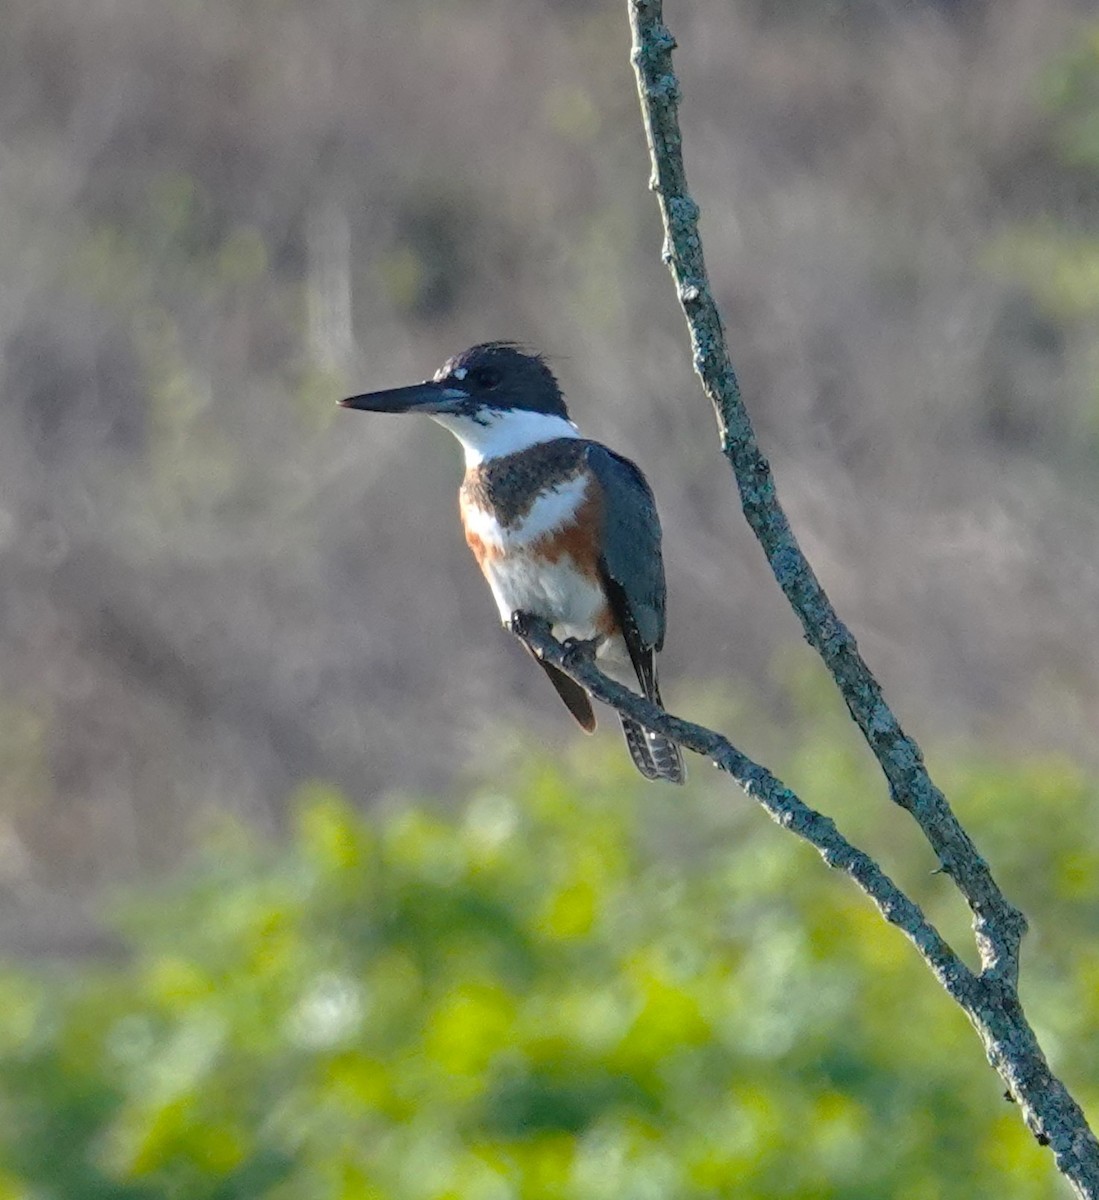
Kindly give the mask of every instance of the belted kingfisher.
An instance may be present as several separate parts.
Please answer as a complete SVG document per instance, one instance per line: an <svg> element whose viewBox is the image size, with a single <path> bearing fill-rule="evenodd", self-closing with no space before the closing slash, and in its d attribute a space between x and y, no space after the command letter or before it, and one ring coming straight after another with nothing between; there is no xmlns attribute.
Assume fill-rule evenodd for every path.
<svg viewBox="0 0 1099 1200"><path fill-rule="evenodd" d="M560 387L543 358L510 342L481 343L449 359L428 382L356 396L340 402L344 407L371 412L428 414L458 438L464 450L466 469L458 500L466 539L490 587L505 626L518 630L528 615L549 621L555 637L591 642L613 675L634 672L647 699L660 704L656 659L665 634L665 581L661 553L661 529L651 489L637 465L599 443L583 438L570 419ZM622 728L633 762L647 779L684 783L685 771L678 745L621 715ZM596 722L589 695L579 684L550 664L540 662L563 701L583 729L593 732Z"/></svg>

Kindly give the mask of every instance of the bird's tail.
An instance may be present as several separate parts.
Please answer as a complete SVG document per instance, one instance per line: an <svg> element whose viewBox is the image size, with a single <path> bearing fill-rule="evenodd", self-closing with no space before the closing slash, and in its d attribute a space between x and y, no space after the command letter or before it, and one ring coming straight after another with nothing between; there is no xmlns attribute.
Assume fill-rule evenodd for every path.
<svg viewBox="0 0 1099 1200"><path fill-rule="evenodd" d="M622 727L628 749L635 766L649 780L662 780L678 784L685 783L686 772L679 747L661 735L646 731L641 725L624 714L620 714Z"/></svg>
<svg viewBox="0 0 1099 1200"><path fill-rule="evenodd" d="M636 767L649 780L662 780L682 785L686 780L686 771L679 746L662 735L648 731L633 719L620 714L623 731L629 752ZM634 663L639 682L648 699L663 708L657 677L655 653L650 649L646 654L638 656Z"/></svg>

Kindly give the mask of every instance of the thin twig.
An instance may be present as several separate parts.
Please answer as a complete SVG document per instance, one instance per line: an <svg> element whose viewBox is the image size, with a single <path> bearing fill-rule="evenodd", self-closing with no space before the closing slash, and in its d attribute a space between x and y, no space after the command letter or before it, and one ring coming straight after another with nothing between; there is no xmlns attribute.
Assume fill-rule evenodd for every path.
<svg viewBox="0 0 1099 1200"><path fill-rule="evenodd" d="M722 734L675 716L603 674L581 645L558 644L545 622L527 616L518 635L536 656L566 672L599 700L711 761L728 774L778 823L815 847L829 866L843 871L870 897L885 919L907 935L946 990L964 1007L972 1005L978 980L912 899L897 886L869 855L852 845L839 831L833 820L808 806L770 771L741 752Z"/></svg>
<svg viewBox="0 0 1099 1200"><path fill-rule="evenodd" d="M886 920L904 932L949 995L959 1004L979 1033L989 1060L1004 1080L1038 1142L1052 1147L1059 1168L1085 1200L1099 1198L1099 1149L1078 1105L1051 1071L1012 985L970 971L917 905L870 856L846 840L831 819L808 806L766 768L750 759L719 733L670 714L602 673L582 646L565 646L554 639L546 622L527 617L518 635L536 656L568 674L602 702L710 760L729 775L779 824L815 847L829 866L843 871L869 897Z"/></svg>
<svg viewBox="0 0 1099 1200"><path fill-rule="evenodd" d="M650 185L657 194L666 232L662 256L673 277L690 332L694 365L717 416L723 451L734 472L744 513L762 547L776 579L801 622L806 638L822 657L886 777L892 799L913 816L970 907L981 968L971 988L954 995L979 1030L989 1059L1008 1084L1036 1138L1053 1147L1057 1164L1081 1196L1099 1198L1099 1145L1071 1096L1050 1071L1018 1000L1019 945L1026 930L1026 917L1005 899L985 862L927 772L919 745L903 730L801 550L778 501L772 471L757 442L729 356L724 330L709 284L698 227L699 209L687 190L678 117L679 87L670 56L676 42L663 22L661 0L628 0L633 62L653 168ZM652 716L633 714L647 726Z"/></svg>

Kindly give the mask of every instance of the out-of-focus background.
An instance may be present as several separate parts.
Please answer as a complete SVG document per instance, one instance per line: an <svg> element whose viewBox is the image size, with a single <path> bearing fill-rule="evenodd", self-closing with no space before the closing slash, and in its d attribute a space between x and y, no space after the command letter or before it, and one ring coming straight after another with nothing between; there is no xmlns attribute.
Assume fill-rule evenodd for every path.
<svg viewBox="0 0 1099 1200"><path fill-rule="evenodd" d="M7 4L0 90L4 392L0 431L3 579L0 639L5 771L0 816L10 864L69 888L176 863L203 812L230 807L265 828L278 828L292 788L321 774L363 801L390 788L445 788L483 761L503 720L562 747L576 734L545 681L503 634L456 522L457 447L430 423L337 412L341 394L425 378L450 352L493 335L527 340L552 357L582 428L637 458L652 479L664 518L671 615L665 671L669 694L687 708L693 685L746 689L766 704L775 652L799 636L744 525L696 382L661 247L620 5L554 3L78 3ZM1093 754L1099 727L1099 248L1099 54L1086 3L935 4L853 0L826 4L684 4L675 12L690 176L742 383L799 536L907 722L922 735L976 733L1012 744Z"/></svg>
<svg viewBox="0 0 1099 1200"><path fill-rule="evenodd" d="M843 1062L798 1113L781 1108L792 1076L756 1088L700 1150L692 1183L632 1184L607 1164L640 1162L675 1098L697 1102L696 1076L798 1050L793 1074L825 1071L785 1006L803 985L837 1024L858 1024L872 976L906 955L814 861L783 847L696 765L686 800L634 786L613 722L584 744L542 676L502 631L456 522L457 447L431 423L337 412L340 395L426 378L449 353L490 336L524 340L550 356L582 429L637 459L654 485L664 522L670 610L665 696L683 714L718 721L832 812L858 796L848 818L906 864L935 907L920 850L896 829L740 516L665 269L620 0L279 0L5 0L0 65L0 952L17 956L137 953L100 919L104 897L189 870L199 845L229 874L182 888L109 1000L48 1012L40 975L10 979L13 1120L42 1161L0 1174L0 1196L321 1195L617 1195L712 1195L748 1178L760 1144L775 1156L759 1195L781 1194L785 1122L823 1130L807 1196L975 1196L967 1152L996 1167L987 1195L1059 1195L1013 1113L955 1147L960 1085L942 1076L901 1103L877 1148L861 1139L893 1102L876 1042ZM1064 932L1064 965L1046 941L1047 1023L1056 1047L1094 1030L1094 967L1072 957L1097 924L1094 775L1099 736L1099 12L1086 0L676 0L667 13L678 39L688 170L743 389L800 539L904 721L957 777L1005 862L1042 827L1048 925ZM611 856L607 886L620 900L665 868L712 889L697 911L669 881L669 977L618 927L608 968L656 1024L581 1096L568 1081L499 1094L508 1152L485 1152L463 1185L402 1176L394 1164L413 1153L444 1158L458 1133L435 1124L413 1148L377 1132L391 1158L335 1168L303 1131L333 1097L294 1100L269 1145L240 1114L227 1123L193 1107L233 1044L285 1003L293 1060L332 1043L351 1143L371 1106L399 1124L425 1104L341 1058L367 1012L401 1011L468 948L458 914L528 955L496 992L477 972L443 992L443 1075L479 1079L494 1032L514 1047L514 989L577 967L530 942L588 936L601 909L579 838L555 877L534 849L516 849L498 912L465 876L512 839L576 837L575 823ZM810 874L783 932L762 916L758 961L736 951L746 911L711 934L773 1002L772 1025L661 1076L677 1048L752 998L673 987L683 932L733 901L732 867L664 846L676 802L706 830L732 805L737 879L752 878L754 914ZM360 899L375 834L413 874L387 874L386 905L428 890L438 907L409 920L340 968L278 959L281 931L347 933L340 906L305 919L302 895L274 897L225 866L251 841L290 846L256 881L332 872ZM905 1128L916 1186L881 1177L867 1191L853 1162L884 1161ZM241 957L285 973L286 993L235 994ZM560 1038L598 1043L617 1018L607 995ZM517 930L508 921L543 884L569 911ZM601 1113L626 1106L629 1130L577 1150ZM825 910L856 940L843 952L805 922ZM482 1018L489 1032L454 1067L444 1046ZM657 858L627 870L614 848L636 836ZM57 1144L79 1148L71 1178L47 1179ZM94 1057L115 1083L65 1090ZM970 1062L981 1107L994 1114L995 1081ZM300 1182L311 1153L345 1182ZM343 808L377 809L395 814L381 833ZM196 997L221 991L243 1007L211 1014ZM959 1151L953 1183L926 1162ZM225 1095L253 1075L233 1059ZM1014 879L1024 890L1036 863L1020 858ZM397 1075L411 1049L387 1041ZM346 799L301 799L322 783ZM572 1012L551 986L546 1012ZM517 833L526 797L540 816Z"/></svg>

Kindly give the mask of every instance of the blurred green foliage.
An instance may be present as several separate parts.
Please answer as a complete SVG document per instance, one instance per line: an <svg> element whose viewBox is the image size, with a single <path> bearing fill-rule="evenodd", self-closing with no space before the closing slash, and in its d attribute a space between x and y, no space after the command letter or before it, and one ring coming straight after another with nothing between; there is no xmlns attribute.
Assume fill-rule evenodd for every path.
<svg viewBox="0 0 1099 1200"><path fill-rule="evenodd" d="M476 789L454 813L415 803L370 820L320 785L300 795L296 834L285 849L262 846L238 828L222 831L201 865L159 893L124 903L118 920L134 950L123 965L0 975L0 1196L6 1200L118 1198L446 1198L842 1197L852 1200L1059 1196L1064 1193L1048 1153L1034 1146L968 1028L898 933L884 925L860 893L699 763L685 792L650 788L601 765L541 762L519 769L512 786ZM955 762L944 770L955 800L1013 895L1026 903L1036 924L1024 965L1031 1016L1083 1101L1094 1103L1099 999L1096 787L1071 766L1047 761L1010 767ZM819 739L808 738L791 774L812 775L844 825L878 848L896 878L918 880L916 891L935 919L962 927L948 884L927 874L927 851L883 799L864 754L839 751L824 719Z"/></svg>
<svg viewBox="0 0 1099 1200"><path fill-rule="evenodd" d="M1048 107L1057 117L1057 143L1066 163L1099 172L1099 25L1095 25L1077 39L1073 50L1061 57L1046 71L1043 82L1044 97Z"/></svg>

